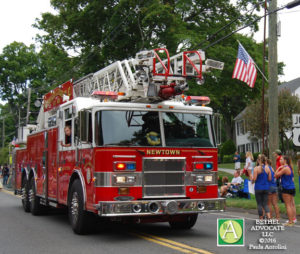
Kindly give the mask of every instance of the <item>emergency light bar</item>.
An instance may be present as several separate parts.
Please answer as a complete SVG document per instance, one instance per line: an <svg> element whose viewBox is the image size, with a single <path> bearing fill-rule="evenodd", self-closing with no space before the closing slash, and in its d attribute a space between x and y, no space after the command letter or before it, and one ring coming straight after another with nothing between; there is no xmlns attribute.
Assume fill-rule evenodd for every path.
<svg viewBox="0 0 300 254"><path fill-rule="evenodd" d="M194 170L213 170L213 163L211 162L195 162L194 165Z"/></svg>
<svg viewBox="0 0 300 254"><path fill-rule="evenodd" d="M187 104L202 105L206 105L210 103L210 98L206 96L187 96L185 100Z"/></svg>
<svg viewBox="0 0 300 254"><path fill-rule="evenodd" d="M107 99L114 100L118 98L118 96L123 96L126 94L122 92L103 91L93 91L92 96L102 99Z"/></svg>
<svg viewBox="0 0 300 254"><path fill-rule="evenodd" d="M211 68L221 70L223 70L224 66L224 62L222 62L210 59L207 59L205 63L206 67L207 70Z"/></svg>

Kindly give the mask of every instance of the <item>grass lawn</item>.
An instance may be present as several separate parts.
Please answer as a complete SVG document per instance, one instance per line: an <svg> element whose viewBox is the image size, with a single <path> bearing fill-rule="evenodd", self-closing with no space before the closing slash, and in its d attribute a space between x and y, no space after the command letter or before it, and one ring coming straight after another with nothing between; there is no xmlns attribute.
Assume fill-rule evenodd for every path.
<svg viewBox="0 0 300 254"><path fill-rule="evenodd" d="M231 198L226 199L226 206L229 207L237 207L247 209L257 209L256 200L255 201L255 196L251 194L251 199L247 199ZM299 178L297 170L296 164L294 164L295 183L296 189L296 194L295 199L296 209L297 215L300 215L300 202L299 183L298 178ZM219 171L218 174L221 179L223 176L227 176L229 180L230 183L234 175L225 172ZM234 169L234 164L232 163L230 164L219 164L219 168L230 168ZM284 204L279 201L279 206L281 214L282 213L286 213L286 210ZM245 178L245 176L242 177Z"/></svg>
<svg viewBox="0 0 300 254"><path fill-rule="evenodd" d="M233 169L234 169L234 163L221 163L223 164L218 164L218 168ZM244 167L244 164L246 163L241 163L241 171Z"/></svg>

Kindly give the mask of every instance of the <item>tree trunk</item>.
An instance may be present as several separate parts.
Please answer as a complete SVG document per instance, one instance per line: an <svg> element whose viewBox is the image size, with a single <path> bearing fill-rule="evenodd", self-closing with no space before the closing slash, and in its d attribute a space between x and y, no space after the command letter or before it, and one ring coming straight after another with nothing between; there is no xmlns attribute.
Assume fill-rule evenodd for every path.
<svg viewBox="0 0 300 254"><path fill-rule="evenodd" d="M285 153L286 151L285 150L284 137L284 133L280 132L280 136L282 148L282 152Z"/></svg>
<svg viewBox="0 0 300 254"><path fill-rule="evenodd" d="M233 140L236 145L236 139L234 133L235 129L233 125L233 121L230 120L232 119L224 119L223 117L224 121L224 126L226 134L227 140L229 139Z"/></svg>

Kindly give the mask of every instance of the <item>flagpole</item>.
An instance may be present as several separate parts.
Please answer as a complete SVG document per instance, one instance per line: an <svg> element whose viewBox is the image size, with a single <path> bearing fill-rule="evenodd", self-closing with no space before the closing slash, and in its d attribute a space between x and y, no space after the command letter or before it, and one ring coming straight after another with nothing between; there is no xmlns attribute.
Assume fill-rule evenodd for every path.
<svg viewBox="0 0 300 254"><path fill-rule="evenodd" d="M254 62L252 58L251 58L254 64L261 74L262 75L266 82L268 82L268 80L260 69L255 62L255 60ZM241 44L239 40L237 40L240 45L244 48L242 44ZM246 49L245 51L247 52Z"/></svg>

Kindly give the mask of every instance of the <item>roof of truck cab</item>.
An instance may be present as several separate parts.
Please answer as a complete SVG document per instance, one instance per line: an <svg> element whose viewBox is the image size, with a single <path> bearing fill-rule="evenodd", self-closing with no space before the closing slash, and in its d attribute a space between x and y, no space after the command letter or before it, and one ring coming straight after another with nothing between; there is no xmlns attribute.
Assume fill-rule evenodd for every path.
<svg viewBox="0 0 300 254"><path fill-rule="evenodd" d="M78 97L64 104L60 107L65 107L69 105L75 105L77 112L82 110L87 109L97 108L105 110L134 110L157 111L162 111L181 112L190 113L192 112L197 113L208 114L212 114L212 108L205 106L187 105L182 102L169 100L164 101L157 103L145 103L131 102L111 101L103 102L96 98Z"/></svg>

